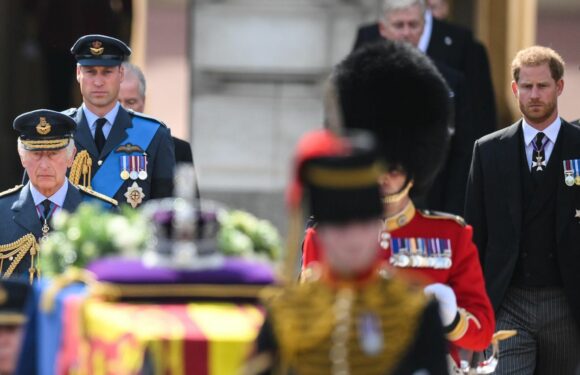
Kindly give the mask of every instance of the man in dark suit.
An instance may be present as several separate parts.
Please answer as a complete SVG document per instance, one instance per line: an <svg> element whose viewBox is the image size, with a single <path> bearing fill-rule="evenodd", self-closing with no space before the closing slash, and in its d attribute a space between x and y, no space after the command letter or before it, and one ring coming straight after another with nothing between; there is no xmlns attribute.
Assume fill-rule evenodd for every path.
<svg viewBox="0 0 580 375"><path fill-rule="evenodd" d="M484 46L478 41L474 39L471 31L454 24L434 18L430 11L425 11L425 25L418 46L422 51L435 60L463 73L466 80L466 89L469 95L473 100L473 109L475 122L471 126L475 139L496 130L497 126L497 115L493 85L491 77L489 60ZM380 40L379 22L361 26L358 30L353 49L357 49L364 44ZM423 0L410 0L399 4L408 6L419 5L425 7ZM385 0L385 7L388 11L390 0Z"/></svg>
<svg viewBox="0 0 580 375"><path fill-rule="evenodd" d="M74 183L79 183L107 196L111 196L120 202L125 202L135 208L148 199L172 196L175 161L173 143L169 129L160 121L135 112L130 113L123 109L117 99L124 72L121 63L132 51L120 40L102 35L86 35L76 41L71 50L77 61L77 79L83 99L83 103L80 108L66 111L78 124L75 141L78 153L70 173Z"/></svg>
<svg viewBox="0 0 580 375"><path fill-rule="evenodd" d="M524 118L508 127L480 139L475 143L466 199L466 219L474 227L474 240L478 247L489 296L496 311L498 329L517 329L518 336L502 345L502 355L497 374L573 374L578 361L580 350L580 250L580 129L558 117L557 100L563 89L564 64L560 56L549 48L535 46L520 51L512 63L512 89Z"/></svg>
<svg viewBox="0 0 580 375"><path fill-rule="evenodd" d="M76 125L73 119L61 113L48 110L36 110L19 116L14 120L13 127L19 133L18 144L18 153L29 178L27 183L0 193L0 276L5 277L16 275L28 275L31 281L37 275L36 248L36 241L47 235L50 230L50 220L54 214L62 210L73 212L84 200L95 199L110 206L117 205L114 200L83 188L79 188L67 181L66 174L73 161L75 153L75 146L72 138Z"/></svg>
<svg viewBox="0 0 580 375"><path fill-rule="evenodd" d="M124 78L121 84L118 98L120 103L125 109L134 111L144 113L146 94L146 79L141 69L137 66L127 62L122 63L124 70ZM175 158L177 164L184 163L193 164L193 157L190 143L184 140L172 136L175 148Z"/></svg>
<svg viewBox="0 0 580 375"><path fill-rule="evenodd" d="M463 215L464 188L468 173L471 149L474 138L471 132L472 117L471 104L465 83L465 79L462 73L437 60L432 59L451 89L454 98L453 102L455 109L454 134L447 159L435 182L424 197L420 197L415 201L419 207L449 212L459 215ZM424 26L424 15L425 9L421 0L410 0L402 4L385 1L385 14L381 20L379 29L381 38L406 42L420 49L421 39Z"/></svg>

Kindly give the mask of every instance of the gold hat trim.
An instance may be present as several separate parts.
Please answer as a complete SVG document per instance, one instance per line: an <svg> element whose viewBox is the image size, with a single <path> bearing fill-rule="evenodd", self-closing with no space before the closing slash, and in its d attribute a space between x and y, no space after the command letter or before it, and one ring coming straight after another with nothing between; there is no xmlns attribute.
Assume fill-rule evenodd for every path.
<svg viewBox="0 0 580 375"><path fill-rule="evenodd" d="M383 172L383 169L381 164L377 162L368 167L346 170L337 170L328 168L313 166L306 169L305 180L309 183L315 186L325 188L357 188L378 185L378 179Z"/></svg>
<svg viewBox="0 0 580 375"><path fill-rule="evenodd" d="M0 313L0 325L21 325L25 323L26 321L26 317L24 314L16 313Z"/></svg>
<svg viewBox="0 0 580 375"><path fill-rule="evenodd" d="M63 139L41 140L20 140L25 147L25 149L32 150L45 150L60 149L65 147L70 143L70 138L61 138Z"/></svg>

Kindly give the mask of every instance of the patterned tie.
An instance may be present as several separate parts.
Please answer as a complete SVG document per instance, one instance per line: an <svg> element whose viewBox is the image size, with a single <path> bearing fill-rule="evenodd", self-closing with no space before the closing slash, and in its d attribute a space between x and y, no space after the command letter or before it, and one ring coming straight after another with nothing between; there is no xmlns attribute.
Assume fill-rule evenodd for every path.
<svg viewBox="0 0 580 375"><path fill-rule="evenodd" d="M100 154L105 144L106 140L105 135L104 137L103 127L107 121L105 118L100 118L96 120L95 141L96 146L99 153Z"/></svg>
<svg viewBox="0 0 580 375"><path fill-rule="evenodd" d="M543 132L539 132L535 137L532 143L533 148L532 159L532 163L531 174L534 182L538 183L545 169L547 164L545 158L545 154L544 150L546 142L545 134Z"/></svg>

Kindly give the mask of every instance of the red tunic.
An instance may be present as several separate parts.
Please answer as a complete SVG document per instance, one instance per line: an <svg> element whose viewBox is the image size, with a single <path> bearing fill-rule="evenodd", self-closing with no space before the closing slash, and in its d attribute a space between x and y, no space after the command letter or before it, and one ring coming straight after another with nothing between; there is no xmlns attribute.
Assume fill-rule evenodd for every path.
<svg viewBox="0 0 580 375"><path fill-rule="evenodd" d="M464 334L452 341L453 346L475 351L481 351L489 345L495 329L495 319L493 309L487 295L481 268L476 247L472 240L472 227L462 223L461 218L445 214L431 214L426 211L417 211L411 203L402 213L386 221L386 228L389 232L391 237L390 245L387 250L382 249L382 255L386 260L390 260L393 241L399 239L440 239L450 244L451 256L451 265L449 269L422 268L404 267L409 273L426 277L432 282L446 284L452 288L456 296L458 307L464 309L468 317L467 321L468 327ZM303 248L303 270L312 262L321 260L321 253L317 241L315 228L309 228L306 233ZM454 347L451 352L457 352Z"/></svg>

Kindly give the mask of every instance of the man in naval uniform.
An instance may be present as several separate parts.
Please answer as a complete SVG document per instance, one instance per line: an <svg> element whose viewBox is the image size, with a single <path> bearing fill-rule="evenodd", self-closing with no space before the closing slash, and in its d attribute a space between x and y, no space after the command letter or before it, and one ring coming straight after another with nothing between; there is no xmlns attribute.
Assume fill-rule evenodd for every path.
<svg viewBox="0 0 580 375"><path fill-rule="evenodd" d="M72 165L75 153L73 134L77 124L71 118L59 112L41 109L20 115L13 122L14 129L19 133L18 150L22 164L29 178L27 183L0 193L0 277L8 277L14 275L29 275L31 282L37 273L37 241L48 234L50 230L50 220L54 214L62 210L74 211L82 201L95 200L109 206L116 206L116 201L82 187L76 187L66 179L67 168Z"/></svg>
<svg viewBox="0 0 580 375"><path fill-rule="evenodd" d="M102 35L86 35L77 40L71 50L77 61L76 73L84 103L77 109L71 109L65 112L75 120L78 126L75 136L75 141L78 152L70 173L71 181L89 187L98 192L114 198L120 202L125 202L135 208L148 199L172 196L173 184L173 176L175 164L173 143L169 129L162 123L157 120L135 112L130 113L123 109L117 99L124 73L121 63L131 52L128 46L120 40Z"/></svg>

